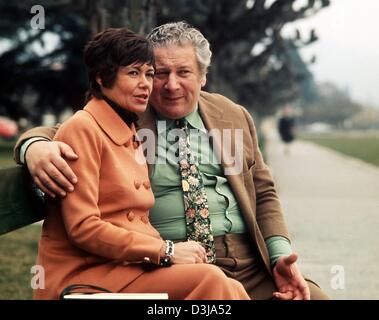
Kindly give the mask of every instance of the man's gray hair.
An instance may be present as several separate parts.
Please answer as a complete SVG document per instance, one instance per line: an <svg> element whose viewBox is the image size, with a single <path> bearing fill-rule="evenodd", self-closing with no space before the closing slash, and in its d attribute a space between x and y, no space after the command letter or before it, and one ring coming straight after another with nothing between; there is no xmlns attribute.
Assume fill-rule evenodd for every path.
<svg viewBox="0 0 379 320"><path fill-rule="evenodd" d="M208 41L199 30L190 25L182 21L180 22L173 22L164 24L155 28L147 35L147 39L151 42L154 48L167 47L172 45L183 46L189 44L193 45L195 49L198 65L202 74L206 74L209 66L210 66L212 53L210 49L210 45Z"/></svg>

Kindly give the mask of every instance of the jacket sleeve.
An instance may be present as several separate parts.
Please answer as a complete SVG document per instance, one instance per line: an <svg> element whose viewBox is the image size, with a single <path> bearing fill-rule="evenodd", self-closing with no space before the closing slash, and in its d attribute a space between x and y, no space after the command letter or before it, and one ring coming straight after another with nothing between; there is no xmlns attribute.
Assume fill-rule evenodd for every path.
<svg viewBox="0 0 379 320"><path fill-rule="evenodd" d="M88 123L88 118L83 121L75 121L63 124L54 139L69 144L79 156L78 160L67 162L79 179L74 192L68 193L61 203L63 219L68 236L71 242L78 247L93 254L114 260L132 262L140 262L147 256L152 263L158 264L160 259L160 250L164 242L162 239L153 237L142 233L122 228L102 219L98 204L102 145L102 141L99 134Z"/></svg>
<svg viewBox="0 0 379 320"><path fill-rule="evenodd" d="M253 179L256 195L256 216L258 225L265 240L272 236L282 236L289 239L289 234L283 214L282 209L275 186L274 181L269 168L265 163L260 149L259 147L257 133L253 119L246 109L242 108L249 127L250 133L252 140L255 164Z"/></svg>
<svg viewBox="0 0 379 320"><path fill-rule="evenodd" d="M35 137L43 137L49 140L52 140L60 125L58 123L56 126L52 127L37 127L29 130L22 134L16 143L15 147L14 148L14 159L16 163L20 164L20 150L24 142L29 139Z"/></svg>

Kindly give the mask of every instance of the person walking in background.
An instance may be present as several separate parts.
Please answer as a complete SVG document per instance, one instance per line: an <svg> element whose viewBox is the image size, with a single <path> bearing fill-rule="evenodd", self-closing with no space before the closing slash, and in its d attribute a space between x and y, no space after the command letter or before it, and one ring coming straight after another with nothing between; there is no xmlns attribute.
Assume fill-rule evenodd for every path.
<svg viewBox="0 0 379 320"><path fill-rule="evenodd" d="M285 106L282 111L282 115L279 120L278 123L278 129L280 137L284 144L284 154L287 155L290 153L290 144L294 141L295 137L295 119L293 113L293 109L289 106Z"/></svg>

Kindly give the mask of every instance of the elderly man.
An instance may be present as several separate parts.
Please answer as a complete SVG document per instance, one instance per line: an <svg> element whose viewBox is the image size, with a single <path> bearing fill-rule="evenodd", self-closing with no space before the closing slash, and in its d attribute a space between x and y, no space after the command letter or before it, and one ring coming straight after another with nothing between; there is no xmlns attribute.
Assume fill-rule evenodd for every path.
<svg viewBox="0 0 379 320"><path fill-rule="evenodd" d="M296 263L297 255L292 253L289 236L271 174L262 157L258 144L256 131L253 120L246 110L221 95L208 93L201 90L206 83L206 75L212 57L207 39L196 29L183 22L163 24L147 35L153 46L156 60L156 70L149 110L140 116L139 123L140 127L139 136L147 138L145 146L152 188L157 202L150 214L151 221L164 238L179 241L189 239L198 241L207 249L208 263L216 263L228 276L240 281L252 299L325 299L329 298L312 282L304 279ZM57 128L35 128L23 135L15 147L15 160L26 164L36 184L47 194L64 196L75 189L76 178L63 158L76 159L76 153L69 146L59 142L49 142ZM172 134L176 129L180 134ZM184 139L179 138L184 131Z"/></svg>

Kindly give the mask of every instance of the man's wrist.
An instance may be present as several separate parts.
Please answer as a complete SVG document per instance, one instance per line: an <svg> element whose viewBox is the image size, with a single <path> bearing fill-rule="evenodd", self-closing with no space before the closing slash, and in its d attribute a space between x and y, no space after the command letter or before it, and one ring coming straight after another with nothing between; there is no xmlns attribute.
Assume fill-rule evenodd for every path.
<svg viewBox="0 0 379 320"><path fill-rule="evenodd" d="M50 141L50 140L44 137L32 137L34 138L30 138L23 143L20 149L20 163L25 164L26 164L25 157L27 150L30 146L32 144L35 142L40 141Z"/></svg>
<svg viewBox="0 0 379 320"><path fill-rule="evenodd" d="M287 238L280 236L273 236L265 240L269 253L271 269L272 267L273 269L278 259L282 256L287 256L291 254L292 250L290 242Z"/></svg>

